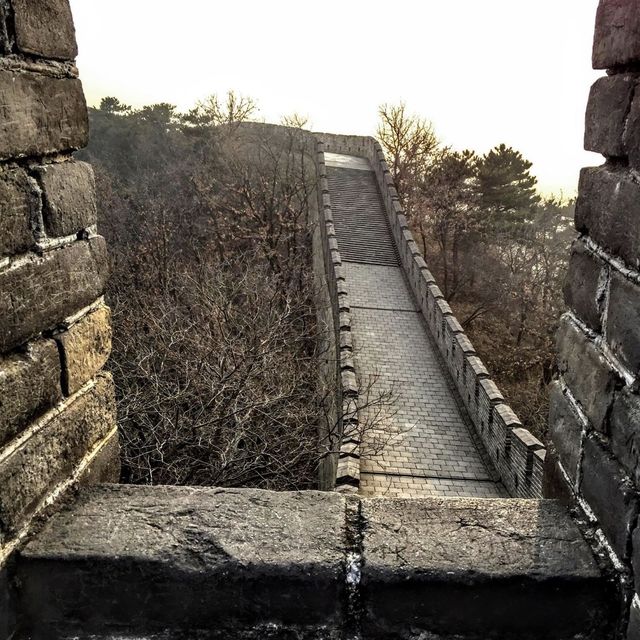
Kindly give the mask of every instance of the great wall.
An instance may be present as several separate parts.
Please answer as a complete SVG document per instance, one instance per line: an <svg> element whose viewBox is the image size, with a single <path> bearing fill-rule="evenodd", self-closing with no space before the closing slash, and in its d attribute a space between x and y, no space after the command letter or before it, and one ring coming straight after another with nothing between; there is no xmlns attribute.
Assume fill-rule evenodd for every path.
<svg viewBox="0 0 640 640"><path fill-rule="evenodd" d="M272 492L258 489L120 486L113 380L103 369L110 353L110 312L103 299L107 267L105 242L97 230L92 167L72 158L88 141L87 109L74 60L78 50L68 0L5 0L0 3L0 331L0 640L95 638L336 638L441 640L532 639L640 640L640 493L640 399L637 375L640 363L640 83L640 0L601 0L596 20L593 67L609 71L590 89L584 146L605 156L605 165L583 170L576 209L577 232L564 292L568 308L558 331L559 378L551 385L550 440L546 447L521 426L452 313L412 237L379 143L372 138L306 132L318 181L313 244L315 276L323 285L325 322L333 327L328 359L318 367L339 382L334 414L343 418L335 455L321 469L320 491ZM398 433L380 455L369 454L358 424L367 418L360 402L361 380L373 374L398 387L391 427Z"/></svg>

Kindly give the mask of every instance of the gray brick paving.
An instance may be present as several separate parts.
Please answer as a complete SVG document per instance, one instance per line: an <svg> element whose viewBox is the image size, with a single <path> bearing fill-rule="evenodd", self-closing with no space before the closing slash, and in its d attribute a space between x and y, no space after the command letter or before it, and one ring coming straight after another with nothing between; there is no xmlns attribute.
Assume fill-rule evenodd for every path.
<svg viewBox="0 0 640 640"><path fill-rule="evenodd" d="M366 496L404 497L416 498L450 496L487 498L504 497L509 497L508 492L500 485L493 482L486 482L463 480L451 480L413 476L395 476L387 474L374 474L365 472L361 474L360 493Z"/></svg>
<svg viewBox="0 0 640 640"><path fill-rule="evenodd" d="M361 464L361 489L362 494L414 497L449 496L502 497L507 495L489 464L438 352L429 335L427 326L418 310L400 267L390 258L396 251L387 225L380 224L381 201L372 171L334 168L329 175L329 187L340 250L345 264L350 306L352 310L352 329L356 363L363 388L373 381L373 390L393 390L395 403L381 413L379 406L363 410L363 418L378 426L365 434ZM366 207L371 207L377 222L365 231L357 231L365 222ZM340 243L342 238L350 239L346 256ZM359 237L367 244L361 252L358 245ZM343 189L349 190L349 197L340 197Z"/></svg>

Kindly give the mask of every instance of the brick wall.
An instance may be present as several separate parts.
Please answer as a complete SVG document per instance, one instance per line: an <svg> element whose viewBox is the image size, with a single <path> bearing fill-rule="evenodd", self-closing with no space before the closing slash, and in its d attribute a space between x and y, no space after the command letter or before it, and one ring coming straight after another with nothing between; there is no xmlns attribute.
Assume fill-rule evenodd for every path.
<svg viewBox="0 0 640 640"><path fill-rule="evenodd" d="M581 170L575 222L579 237L573 245L564 294L569 311L563 316L557 337L560 376L553 386L550 416L551 441L546 479L546 494L571 498L591 523L619 569L628 638L640 639L640 579L640 536L638 527L640 466L640 401L638 382L640 363L640 2L636 0L601 0L597 13L593 53L593 68L608 70L591 88L586 114L584 148L604 155L605 164Z"/></svg>
<svg viewBox="0 0 640 640"><path fill-rule="evenodd" d="M325 461L321 470L321 489L335 488L342 492L357 492L360 480L360 449L358 411L358 388L351 333L351 317L345 273L338 247L332 213L324 154L324 143L318 139L316 164L318 180L318 213L316 228L319 233L319 242L314 244L314 266L317 257L321 255L324 263L323 280L330 306L333 327L334 345L329 353L333 355L333 362L329 358L325 366L327 375L332 375L331 368L335 371L337 394L335 410L330 418L331 426L337 425L337 430L331 433L330 447L337 452Z"/></svg>
<svg viewBox="0 0 640 640"><path fill-rule="evenodd" d="M11 0L0 3L0 213L0 639L9 634L10 616L5 566L29 530L33 519L50 508L71 486L81 481L117 480L119 473L117 440L112 379L101 370L110 352L110 313L102 298L107 272L105 240L97 234L94 180L90 165L73 160L73 151L87 144L88 116L82 88L74 62L76 43L68 0Z"/></svg>
<svg viewBox="0 0 640 640"><path fill-rule="evenodd" d="M369 160L374 170L406 277L466 406L477 432L503 483L512 496L533 498L542 496L542 479L546 452L543 444L524 428L515 414L506 403L443 296L427 266L411 233L380 145L374 138L323 133L318 135L326 151L363 157Z"/></svg>

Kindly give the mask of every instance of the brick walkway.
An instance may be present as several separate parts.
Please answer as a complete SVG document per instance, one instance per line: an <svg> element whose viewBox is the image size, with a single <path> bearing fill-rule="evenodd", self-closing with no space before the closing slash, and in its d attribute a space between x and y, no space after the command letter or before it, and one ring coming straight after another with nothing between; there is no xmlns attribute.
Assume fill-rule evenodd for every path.
<svg viewBox="0 0 640 640"><path fill-rule="evenodd" d="M436 496L461 496L496 497L508 495L490 468L463 407L406 282L399 263L373 172L363 160L326 153L330 194L339 248L345 266L353 324L355 356L362 387L372 386L372 398L382 391L393 391L394 401L392 407L371 407L363 411L364 419L382 426L367 432L363 444L360 490L362 494L415 497Z"/></svg>

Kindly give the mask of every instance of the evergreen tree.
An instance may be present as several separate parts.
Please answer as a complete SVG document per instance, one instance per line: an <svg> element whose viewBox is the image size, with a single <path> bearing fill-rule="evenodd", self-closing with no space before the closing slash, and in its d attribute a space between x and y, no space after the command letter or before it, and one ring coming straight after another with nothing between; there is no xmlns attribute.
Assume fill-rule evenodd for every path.
<svg viewBox="0 0 640 640"><path fill-rule="evenodd" d="M486 225L492 227L496 231L521 231L524 224L531 219L540 200L536 190L537 180L530 172L532 163L525 159L521 153L501 143L492 149L479 160L477 170L477 178L481 197L480 206L487 214Z"/></svg>

